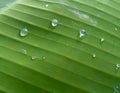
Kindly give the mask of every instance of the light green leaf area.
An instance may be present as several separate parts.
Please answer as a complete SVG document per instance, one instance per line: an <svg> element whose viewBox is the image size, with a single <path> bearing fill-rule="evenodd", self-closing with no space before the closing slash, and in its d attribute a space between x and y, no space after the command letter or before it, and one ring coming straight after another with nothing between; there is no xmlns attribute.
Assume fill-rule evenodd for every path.
<svg viewBox="0 0 120 93"><path fill-rule="evenodd" d="M16 1L14 0L0 0L0 10L3 8L7 7L14 3Z"/></svg>
<svg viewBox="0 0 120 93"><path fill-rule="evenodd" d="M120 93L120 0L20 0L16 1L12 0L0 0L0 56L0 93Z"/></svg>

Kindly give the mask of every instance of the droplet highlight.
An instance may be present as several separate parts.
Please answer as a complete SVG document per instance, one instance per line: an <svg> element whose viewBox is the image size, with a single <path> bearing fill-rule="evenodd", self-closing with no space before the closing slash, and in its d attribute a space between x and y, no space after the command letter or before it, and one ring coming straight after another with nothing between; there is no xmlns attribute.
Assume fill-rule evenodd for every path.
<svg viewBox="0 0 120 93"><path fill-rule="evenodd" d="M80 29L79 36L80 38L85 36L86 34L86 32L83 28L81 31Z"/></svg>
<svg viewBox="0 0 120 93"><path fill-rule="evenodd" d="M45 60L47 58L44 56L43 55L42 60Z"/></svg>
<svg viewBox="0 0 120 93"><path fill-rule="evenodd" d="M116 70L120 69L120 64L116 64Z"/></svg>
<svg viewBox="0 0 120 93"><path fill-rule="evenodd" d="M26 27L24 28L20 31L20 36L23 37L27 36L29 31L28 30Z"/></svg>
<svg viewBox="0 0 120 93"><path fill-rule="evenodd" d="M105 41L105 39L103 37L100 39L101 43Z"/></svg>
<svg viewBox="0 0 120 93"><path fill-rule="evenodd" d="M27 50L25 49L21 49L21 53L26 54L27 54Z"/></svg>
<svg viewBox="0 0 120 93"><path fill-rule="evenodd" d="M32 56L31 59L34 60L38 57L35 56Z"/></svg>
<svg viewBox="0 0 120 93"><path fill-rule="evenodd" d="M51 25L54 27L58 25L58 20L56 19L52 19L52 21Z"/></svg>
<svg viewBox="0 0 120 93"><path fill-rule="evenodd" d="M47 4L45 5L46 9L49 5Z"/></svg>
<svg viewBox="0 0 120 93"><path fill-rule="evenodd" d="M93 58L96 58L96 54L94 52L92 55Z"/></svg>
<svg viewBox="0 0 120 93"><path fill-rule="evenodd" d="M115 31L119 30L117 29L119 28L115 27Z"/></svg>

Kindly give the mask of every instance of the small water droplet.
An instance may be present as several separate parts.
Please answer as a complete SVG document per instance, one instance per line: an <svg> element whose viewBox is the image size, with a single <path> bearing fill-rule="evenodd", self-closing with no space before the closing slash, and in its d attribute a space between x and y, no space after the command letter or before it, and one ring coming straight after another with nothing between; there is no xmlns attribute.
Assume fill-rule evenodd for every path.
<svg viewBox="0 0 120 93"><path fill-rule="evenodd" d="M31 59L34 60L38 57L35 56L32 56Z"/></svg>
<svg viewBox="0 0 120 93"><path fill-rule="evenodd" d="M44 60L47 58L44 56L41 58Z"/></svg>
<svg viewBox="0 0 120 93"><path fill-rule="evenodd" d="M114 87L114 92L112 93L119 93L120 91L120 85L119 84Z"/></svg>
<svg viewBox="0 0 120 93"><path fill-rule="evenodd" d="M94 52L92 55L93 58L96 58L96 54Z"/></svg>
<svg viewBox="0 0 120 93"><path fill-rule="evenodd" d="M118 70L120 68L120 64L116 64L116 70Z"/></svg>
<svg viewBox="0 0 120 93"><path fill-rule="evenodd" d="M45 7L48 7L50 5L46 4Z"/></svg>
<svg viewBox="0 0 120 93"><path fill-rule="evenodd" d="M86 32L83 28L81 31L80 29L79 36L80 38L85 36L86 34Z"/></svg>
<svg viewBox="0 0 120 93"><path fill-rule="evenodd" d="M115 31L119 30L117 29L119 28L115 27Z"/></svg>
<svg viewBox="0 0 120 93"><path fill-rule="evenodd" d="M21 53L26 54L27 54L27 50L23 49L21 49Z"/></svg>
<svg viewBox="0 0 120 93"><path fill-rule="evenodd" d="M102 42L106 41L105 40L103 37L99 40Z"/></svg>
<svg viewBox="0 0 120 93"><path fill-rule="evenodd" d="M24 28L20 31L20 36L23 37L27 35L29 31L28 30L26 27Z"/></svg>
<svg viewBox="0 0 120 93"><path fill-rule="evenodd" d="M51 25L54 27L58 25L58 20L56 19L52 19L52 21Z"/></svg>

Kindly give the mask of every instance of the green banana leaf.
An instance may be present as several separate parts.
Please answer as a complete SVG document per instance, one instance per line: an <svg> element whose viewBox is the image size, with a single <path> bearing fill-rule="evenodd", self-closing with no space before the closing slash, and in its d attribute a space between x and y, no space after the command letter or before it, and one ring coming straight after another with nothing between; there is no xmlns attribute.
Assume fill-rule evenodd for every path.
<svg viewBox="0 0 120 93"><path fill-rule="evenodd" d="M0 93L120 93L120 0L0 0Z"/></svg>

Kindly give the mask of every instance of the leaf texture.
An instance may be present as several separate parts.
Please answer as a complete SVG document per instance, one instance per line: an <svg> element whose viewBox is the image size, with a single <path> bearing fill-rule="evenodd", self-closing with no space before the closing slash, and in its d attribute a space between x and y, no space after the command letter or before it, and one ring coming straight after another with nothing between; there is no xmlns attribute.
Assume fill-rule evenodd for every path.
<svg viewBox="0 0 120 93"><path fill-rule="evenodd" d="M111 93L115 92L114 87L120 83L120 70L116 68L117 64L120 64L120 0L18 0L13 4L9 6L5 9L0 10L0 93ZM25 26L28 30L28 35L24 37L20 37L20 32ZM86 31L86 35L80 39L79 32L84 29ZM58 24L54 28L52 25L52 19L58 19ZM105 38L105 42L100 42L101 38ZM94 59L92 56L94 53L96 56ZM33 60L31 59L33 56L37 57ZM114 93L120 93L120 89L119 91ZM0 0L0 3L4 1Z"/></svg>

